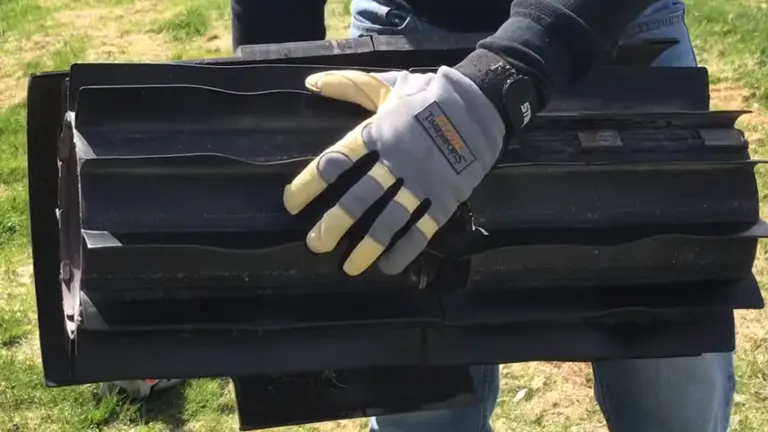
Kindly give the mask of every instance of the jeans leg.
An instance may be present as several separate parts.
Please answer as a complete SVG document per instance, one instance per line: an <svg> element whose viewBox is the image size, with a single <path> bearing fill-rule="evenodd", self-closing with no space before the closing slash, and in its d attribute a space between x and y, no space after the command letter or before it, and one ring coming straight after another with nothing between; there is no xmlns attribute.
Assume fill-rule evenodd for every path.
<svg viewBox="0 0 768 432"><path fill-rule="evenodd" d="M453 409L424 411L375 417L370 419L370 432L492 432L490 418L495 407L499 391L499 366L477 366L470 368L477 389L481 397L479 403Z"/></svg>
<svg viewBox="0 0 768 432"><path fill-rule="evenodd" d="M698 357L666 359L650 359L595 362L593 366L596 397L611 432L727 432L735 383L733 368L733 358L731 353L709 353Z"/></svg>
<svg viewBox="0 0 768 432"><path fill-rule="evenodd" d="M631 24L627 27L622 38L623 42L638 42L649 39L664 38L676 39L680 42L663 53L654 61L653 66L670 67L686 67L695 66L697 62L687 27L685 23L685 3L680 0L660 0L650 6Z"/></svg>
<svg viewBox="0 0 768 432"><path fill-rule="evenodd" d="M595 395L611 432L727 432L735 387L733 353L709 353L701 356L684 358L602 361L593 363ZM654 66L667 67L690 67L696 65L696 58L684 20L685 6L681 0L663 0L649 7L627 30L623 39L637 41L648 38L675 38L680 42L665 52L654 62Z"/></svg>

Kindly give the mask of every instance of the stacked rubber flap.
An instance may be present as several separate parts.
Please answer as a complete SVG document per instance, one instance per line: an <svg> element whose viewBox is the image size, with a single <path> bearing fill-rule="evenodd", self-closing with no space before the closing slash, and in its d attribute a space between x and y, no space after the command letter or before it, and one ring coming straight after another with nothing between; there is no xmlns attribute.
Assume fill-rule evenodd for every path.
<svg viewBox="0 0 768 432"><path fill-rule="evenodd" d="M302 244L307 231L332 201L335 191L297 218L282 209L282 189L310 160L371 114L357 107L312 95L302 90L305 76L332 67L242 62L198 64L83 64L73 66L68 75L67 111L57 147L59 171L58 211L61 288L72 342L70 382L166 376L179 377L261 375L387 367L443 366L537 360L591 360L603 358L680 356L733 349L733 309L763 307L762 299L751 271L758 239L767 232L758 214L758 192L746 140L734 124L742 112L709 112L706 70L696 68L600 67L570 93L562 94L515 139L507 142L503 158L434 243L401 275L389 278L373 270L353 279L342 274L339 254L313 256ZM489 233L470 231L472 223Z"/></svg>
<svg viewBox="0 0 768 432"><path fill-rule="evenodd" d="M229 328L281 332L301 328L376 325L469 328L483 338L482 326L530 325L538 321L621 320L626 309L671 311L685 294L684 307L756 307L758 294L748 288L759 226L756 183L743 135L733 127L741 112L642 112L588 113L556 112L539 116L520 138L509 143L499 165L474 194L471 203L475 224L490 233L444 252L428 253L400 277L386 277L374 271L353 279L339 272L339 255L312 256L303 245L303 236L326 206L302 218L290 217L281 206L282 187L311 159L370 114L356 107L302 92L303 77L322 68L298 66L75 65L70 72L70 111L61 143L62 256L87 305L79 327L95 330ZM510 354L471 352L431 356L430 350L441 350L426 338L426 350L403 362L443 363L556 358L561 355L509 347ZM90 85L89 77L115 77L110 85ZM575 351L565 357L581 358Z"/></svg>

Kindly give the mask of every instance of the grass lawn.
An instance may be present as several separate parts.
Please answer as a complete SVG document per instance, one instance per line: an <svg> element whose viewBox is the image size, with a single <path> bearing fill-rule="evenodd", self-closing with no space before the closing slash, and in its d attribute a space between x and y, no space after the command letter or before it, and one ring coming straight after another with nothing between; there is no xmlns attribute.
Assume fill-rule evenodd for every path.
<svg viewBox="0 0 768 432"><path fill-rule="evenodd" d="M29 72L66 68L75 61L162 60L229 55L228 0L0 0L0 270L3 283L0 289L0 432L45 431L237 431L237 423L232 388L227 380L196 380L138 405L116 396L96 398L94 385L50 390L43 387L36 327L28 235L25 148L24 91ZM688 0L688 23L694 39L700 62L711 69L713 107L725 109L749 108L756 112L742 119L740 125L748 133L754 156L768 157L768 0ZM591 374L587 364L527 363L503 368L503 390L494 421L498 431L599 431L607 429L591 394ZM768 311L739 312L737 365L738 385L732 428L733 432L768 431ZM327 16L330 37L344 37L348 17L344 0L329 0ZM283 431L362 431L364 421L346 421L287 428ZM755 268L764 285L768 271L767 251L762 244ZM768 182L766 173L758 170L762 197L766 198Z"/></svg>

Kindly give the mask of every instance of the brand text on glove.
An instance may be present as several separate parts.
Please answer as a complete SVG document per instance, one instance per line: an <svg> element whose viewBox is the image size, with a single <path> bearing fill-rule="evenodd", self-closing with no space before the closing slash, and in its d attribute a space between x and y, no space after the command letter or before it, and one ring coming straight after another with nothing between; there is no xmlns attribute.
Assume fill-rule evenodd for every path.
<svg viewBox="0 0 768 432"><path fill-rule="evenodd" d="M452 123L438 104L436 102L429 105L423 110L416 115L416 117L435 143L437 147L458 175L476 160L475 156L466 144Z"/></svg>

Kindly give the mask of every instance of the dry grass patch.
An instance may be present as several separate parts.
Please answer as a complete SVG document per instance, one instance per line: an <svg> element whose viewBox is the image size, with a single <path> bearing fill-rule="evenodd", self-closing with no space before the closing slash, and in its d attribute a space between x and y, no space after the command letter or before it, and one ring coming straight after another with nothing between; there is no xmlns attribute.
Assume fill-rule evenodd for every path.
<svg viewBox="0 0 768 432"><path fill-rule="evenodd" d="M325 10L325 16L327 39L343 39L349 37L349 19L350 0L332 0L329 1Z"/></svg>
<svg viewBox="0 0 768 432"><path fill-rule="evenodd" d="M157 2L141 0L120 6L109 6L64 10L55 14L54 18L58 24L71 29L69 36L86 35L91 39L91 47L84 61L112 61L123 60L146 61L158 61L167 59L173 50L163 36L149 31L154 25L154 21L170 16L172 12L163 7L163 2Z"/></svg>
<svg viewBox="0 0 768 432"><path fill-rule="evenodd" d="M722 82L710 86L710 96L712 109L721 110L749 110L753 112L743 116L740 120L739 126L747 127L758 132L757 129L768 127L768 113L753 101L753 97L752 92L742 86L732 82Z"/></svg>
<svg viewBox="0 0 768 432"><path fill-rule="evenodd" d="M68 3L60 0L45 0L44 6L56 9L45 21L41 22L37 33L27 38L9 37L0 48L0 109L23 101L26 90L26 83L29 73L45 70L59 70L68 68L71 63L85 61L166 61L174 57L181 50L165 34L156 30L159 23L172 17L179 9L165 2L156 2L147 0L107 2L85 1L76 2L78 7L66 8ZM212 28L195 48L211 55L218 55L227 51L230 44L227 24L216 20ZM78 46L68 54L67 47Z"/></svg>
<svg viewBox="0 0 768 432"><path fill-rule="evenodd" d="M494 416L494 428L500 432L514 432L534 430L556 430L577 425L591 431L600 431L604 423L593 397L591 366L587 363L534 362L501 366L501 393Z"/></svg>
<svg viewBox="0 0 768 432"><path fill-rule="evenodd" d="M0 46L0 109L21 102L25 97L27 74L26 65L38 58L42 59L49 58L52 53L63 44L66 39L59 35L38 34L26 39L10 39ZM41 24L44 28L48 26L47 22Z"/></svg>

